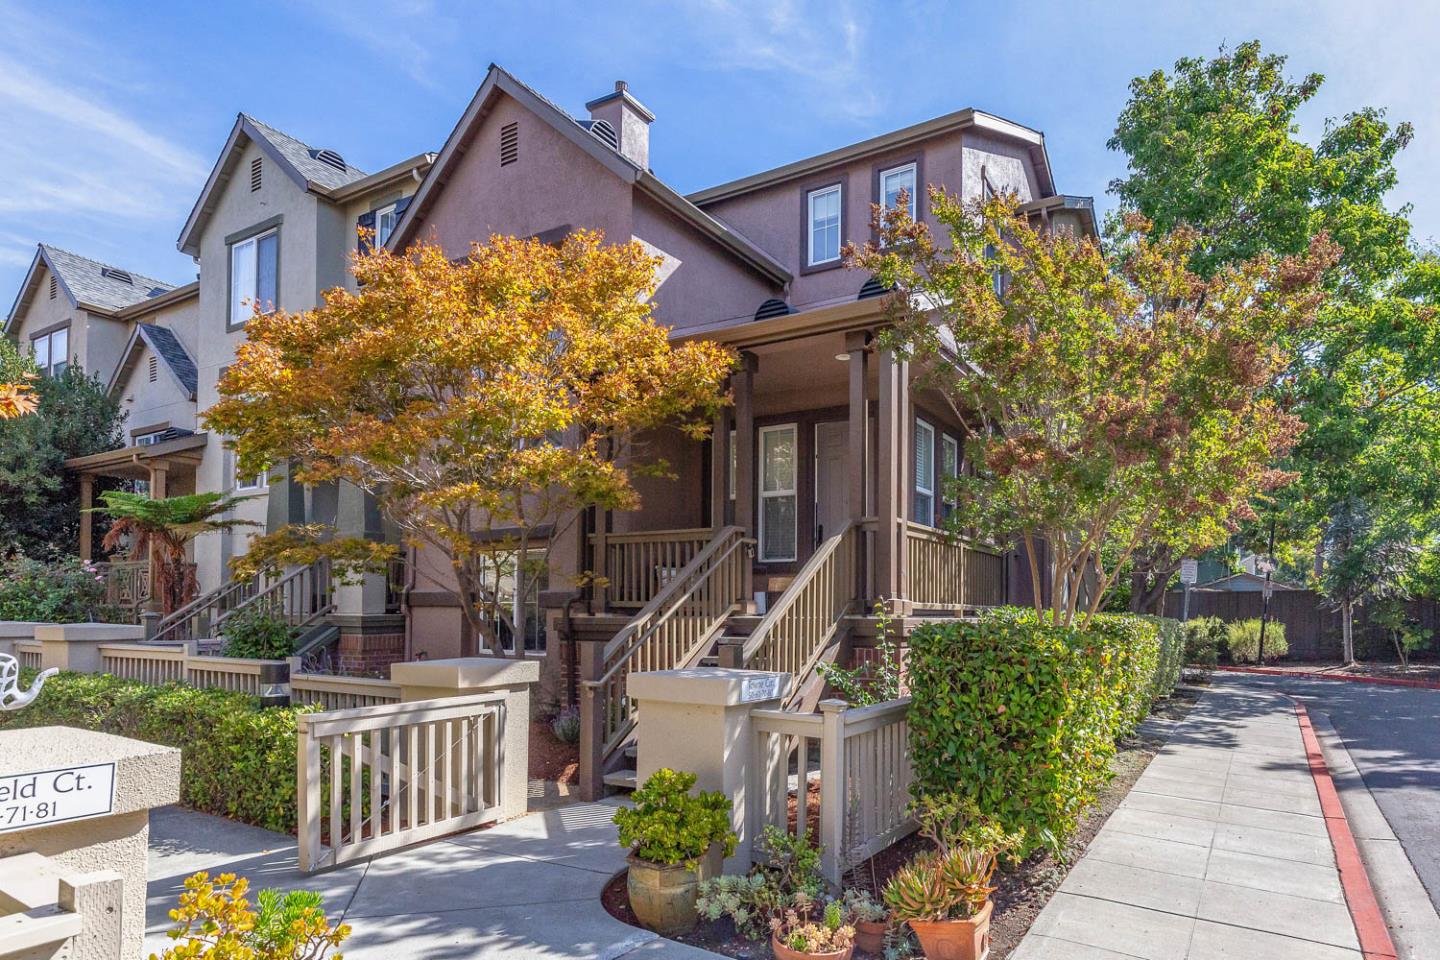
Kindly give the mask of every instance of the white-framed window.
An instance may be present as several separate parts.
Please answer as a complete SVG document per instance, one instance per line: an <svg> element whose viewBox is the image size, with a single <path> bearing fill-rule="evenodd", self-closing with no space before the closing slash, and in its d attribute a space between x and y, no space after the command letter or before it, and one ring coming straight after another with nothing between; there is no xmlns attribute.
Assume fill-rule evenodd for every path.
<svg viewBox="0 0 1440 960"><path fill-rule="evenodd" d="M959 477L960 454L958 439L944 433L941 439L941 471L942 483L947 484L946 488L942 490L942 518L946 518L959 505L947 483Z"/></svg>
<svg viewBox="0 0 1440 960"><path fill-rule="evenodd" d="M396 203L391 203L374 211L375 217L374 226L375 232L374 245L377 249L384 246L399 220L399 214Z"/></svg>
<svg viewBox="0 0 1440 960"><path fill-rule="evenodd" d="M759 520L759 560L771 562L794 561L797 557L798 458L798 433L796 423L759 428L760 459L759 468L760 515Z"/></svg>
<svg viewBox="0 0 1440 960"><path fill-rule="evenodd" d="M275 309L278 293L278 229L272 228L231 245L231 280L229 322L231 326L240 325L252 315L256 303L264 313Z"/></svg>
<svg viewBox="0 0 1440 960"><path fill-rule="evenodd" d="M908 191L908 211L912 220L917 217L917 165L912 162L882 171L879 176L880 203L886 210L896 208L901 191Z"/></svg>
<svg viewBox="0 0 1440 960"><path fill-rule="evenodd" d="M268 486L268 473L264 472L254 475L241 475L238 469L238 462L235 462L234 479L234 486L237 491L250 491L262 489ZM233 453L231 462L235 461Z"/></svg>
<svg viewBox="0 0 1440 960"><path fill-rule="evenodd" d="M43 375L54 377L61 375L69 364L68 327L63 327L49 333L33 338L31 342L32 359Z"/></svg>
<svg viewBox="0 0 1440 960"><path fill-rule="evenodd" d="M548 551L532 549L527 551L527 566L529 574L523 572L518 582L523 585L518 610L516 603L517 579L514 568L500 576L497 610L494 627L506 652L515 653L516 624L523 634L524 654L542 656L546 650L545 618L539 602L541 592L548 589Z"/></svg>
<svg viewBox="0 0 1440 960"><path fill-rule="evenodd" d="M935 516L935 478L934 467L935 429L924 420L916 419L915 424L915 486L914 509L916 521L929 526L934 526Z"/></svg>
<svg viewBox="0 0 1440 960"><path fill-rule="evenodd" d="M812 266L839 261L841 245L842 185L835 185L810 191L807 195L808 255L807 263Z"/></svg>
<svg viewBox="0 0 1440 960"><path fill-rule="evenodd" d="M164 431L153 431L151 432L133 436L133 445L138 446L151 445L157 443Z"/></svg>

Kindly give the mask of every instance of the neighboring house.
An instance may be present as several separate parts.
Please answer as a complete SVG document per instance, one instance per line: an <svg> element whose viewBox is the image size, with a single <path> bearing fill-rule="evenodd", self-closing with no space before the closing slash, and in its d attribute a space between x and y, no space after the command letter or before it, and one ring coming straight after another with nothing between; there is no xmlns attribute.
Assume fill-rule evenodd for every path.
<svg viewBox="0 0 1440 960"><path fill-rule="evenodd" d="M44 371L53 374L72 362L107 383L112 376L122 349L132 333L134 310L174 289L173 285L41 243L38 248L3 327L3 333L34 358Z"/></svg>
<svg viewBox="0 0 1440 960"><path fill-rule="evenodd" d="M578 671L603 704L587 702L603 726L603 766L616 765L627 733L622 678L631 667L694 664L718 652L715 640L734 636L733 662L792 670L805 699L818 695L815 665L874 632L871 606L879 599L903 619L1025 598L1029 577L1008 575L1017 557L948 541L937 530L949 508L941 492L944 478L962 471L963 428L944 402L917 388L907 362L873 345L884 322L881 286L841 264L843 247L872 238L871 204L892 204L906 190L916 213L929 222L922 195L930 183L971 198L1002 191L1018 193L1025 212L1050 228L1095 235L1091 201L1057 194L1041 133L977 110L965 110L683 197L648 168L652 115L623 84L587 105L588 117L575 119L503 70L492 66L388 244L397 251L423 235L455 257L493 233L558 239L577 227L600 229L613 241L637 240L663 259L655 315L676 340L704 337L735 347L743 363L730 382L735 402L704 444L661 431L651 446L671 464L675 479L641 481L642 509L595 518L548 544L549 576L528 597L527 652L545 656L550 695L560 699ZM446 566L437 555L416 556L407 595L411 654L434 658L474 653ZM720 570L738 543L754 538L740 581ZM589 569L607 582L577 597L572 578ZM701 613L695 607L718 590L730 598Z"/></svg>
<svg viewBox="0 0 1440 960"><path fill-rule="evenodd" d="M1234 592L1263 592L1266 580L1264 575L1251 572L1241 572L1235 574L1195 585L1192 590L1208 590ZM1306 588L1272 578L1271 584L1273 591L1290 591L1302 590Z"/></svg>

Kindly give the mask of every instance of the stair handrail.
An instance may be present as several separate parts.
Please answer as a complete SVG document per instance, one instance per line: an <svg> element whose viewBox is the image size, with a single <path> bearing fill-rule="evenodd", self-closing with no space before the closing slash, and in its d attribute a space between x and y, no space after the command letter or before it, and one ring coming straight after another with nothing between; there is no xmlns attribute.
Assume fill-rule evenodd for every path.
<svg viewBox="0 0 1440 960"><path fill-rule="evenodd" d="M299 567L287 573L252 596L243 601L217 619L216 624L285 590L291 583L313 574L316 585L324 584L323 593L331 602L317 602L314 609L307 612L299 623L290 624L293 627L302 628L334 609L333 592L330 586L330 564L328 558L322 558L309 565Z"/></svg>
<svg viewBox="0 0 1440 960"><path fill-rule="evenodd" d="M799 695L842 620L855 604L856 586L854 576L855 533L864 527L865 521L851 520L819 546L798 572L793 581L769 609L743 645L741 661L747 669L785 670L794 674L794 681L784 706L788 707ZM754 663L767 643L771 642L774 630L815 584L820 573L827 568L838 555L844 564L845 551L849 551L851 565L843 566L836 573L844 591L850 596L833 615L829 628L816 637L802 664Z"/></svg>
<svg viewBox="0 0 1440 960"><path fill-rule="evenodd" d="M176 632L193 617L208 609L215 610L227 599L250 590L254 592L229 609L217 613L210 625L213 630L234 614L282 593L289 585L311 574L326 600L305 611L300 621L291 626L302 628L334 610L333 589L330 583L330 566L328 560L322 559L312 564L299 567L264 585L259 575L233 579L220 587L192 601L160 621L155 632L147 642L156 643L168 641L171 634Z"/></svg>
<svg viewBox="0 0 1440 960"><path fill-rule="evenodd" d="M175 631L184 623L207 607L213 607L236 592L256 585L257 577L239 579L232 579L213 590L201 595L158 621L156 632L145 642L156 643L166 641L169 634Z"/></svg>

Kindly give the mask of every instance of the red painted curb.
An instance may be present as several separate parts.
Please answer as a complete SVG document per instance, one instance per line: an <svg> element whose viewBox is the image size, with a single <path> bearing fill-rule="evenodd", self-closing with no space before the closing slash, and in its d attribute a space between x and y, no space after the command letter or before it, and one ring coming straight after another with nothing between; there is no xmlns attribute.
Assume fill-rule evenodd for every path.
<svg viewBox="0 0 1440 960"><path fill-rule="evenodd" d="M1291 671L1275 668L1232 666L1218 666L1212 669L1224 672L1255 674L1303 679L1311 679L1363 683L1378 685L1440 690L1440 682L1397 678L1330 674L1314 672Z"/></svg>
<svg viewBox="0 0 1440 960"><path fill-rule="evenodd" d="M1397 953L1375 896L1326 762L1304 706L1297 701L1294 707L1302 734L1310 770L1319 798L1338 868L1345 898L1365 960L1395 960Z"/></svg>

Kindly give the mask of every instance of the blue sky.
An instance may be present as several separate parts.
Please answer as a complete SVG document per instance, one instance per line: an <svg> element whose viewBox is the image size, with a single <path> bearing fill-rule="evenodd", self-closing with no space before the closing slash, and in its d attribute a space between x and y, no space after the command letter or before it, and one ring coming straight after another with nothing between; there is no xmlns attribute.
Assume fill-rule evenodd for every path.
<svg viewBox="0 0 1440 960"><path fill-rule="evenodd" d="M1440 237L1440 204L1424 186L1440 173L1440 108L1433 61L1440 46L1440 3L1336 0L1310 2L1137 0L980 3L735 0L587 3L432 0L294 0L290 2L0 2L0 183L0 298L9 304L39 239L177 283L194 278L195 266L175 250L175 239L238 112L243 110L315 145L333 147L362 169L374 170L442 143L492 60L498 62L575 114L621 77L657 116L652 132L652 167L673 186L687 192L971 105L1045 131L1060 190L1093 195L1107 208L1106 185L1124 166L1104 145L1133 76L1254 37L1290 56L1292 72L1322 71L1328 82L1302 118L1302 135L1315 140L1326 118L1363 105L1383 106L1417 127L1393 203L1412 202L1417 238Z"/></svg>

